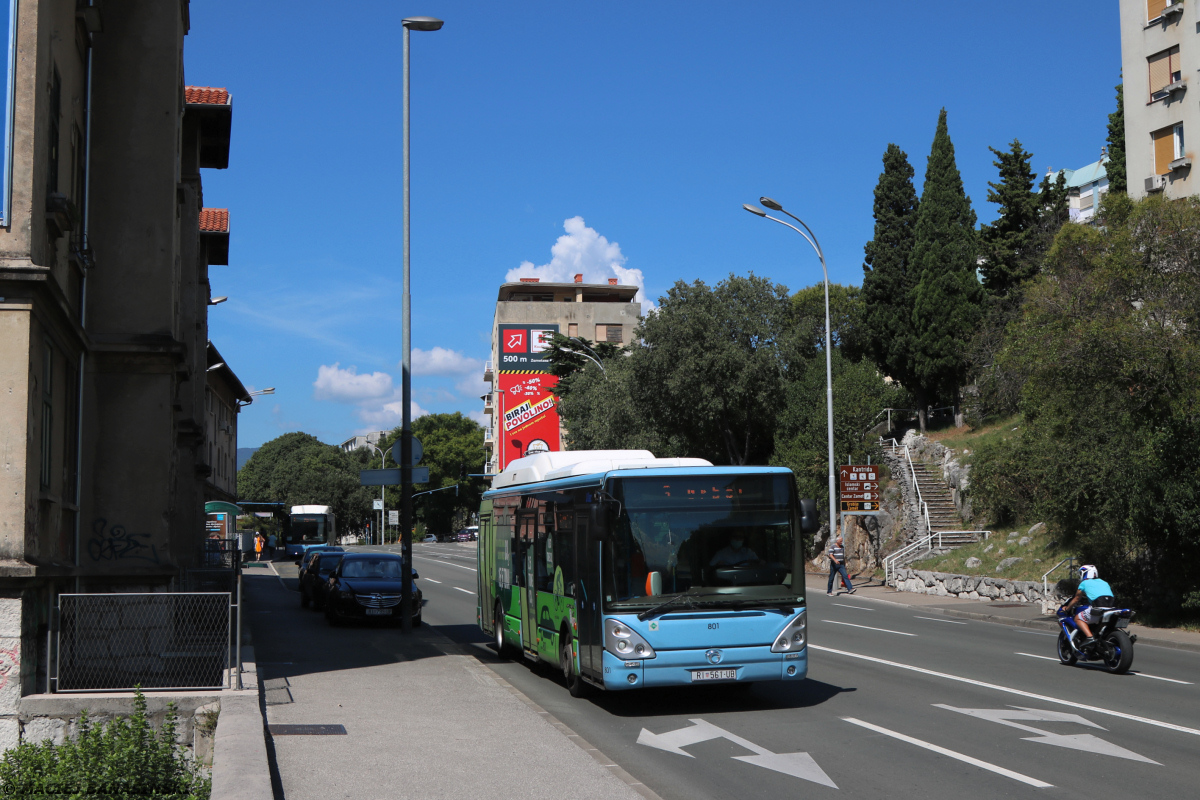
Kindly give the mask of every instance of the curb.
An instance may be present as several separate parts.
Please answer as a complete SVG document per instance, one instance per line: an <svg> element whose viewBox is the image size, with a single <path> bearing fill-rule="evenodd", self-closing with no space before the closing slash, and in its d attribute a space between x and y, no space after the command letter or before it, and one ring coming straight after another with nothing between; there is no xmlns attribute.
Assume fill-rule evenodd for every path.
<svg viewBox="0 0 1200 800"><path fill-rule="evenodd" d="M444 640L445 644L439 646L449 655L456 655L467 658L470 663L467 668L471 670L486 670L489 677L532 710L543 719L596 761L600 766L647 800L664 800L661 796L626 771L601 751L552 714L534 701L508 681L489 665L479 659L473 651L473 646L457 644L440 632L429 629L428 635Z"/></svg>

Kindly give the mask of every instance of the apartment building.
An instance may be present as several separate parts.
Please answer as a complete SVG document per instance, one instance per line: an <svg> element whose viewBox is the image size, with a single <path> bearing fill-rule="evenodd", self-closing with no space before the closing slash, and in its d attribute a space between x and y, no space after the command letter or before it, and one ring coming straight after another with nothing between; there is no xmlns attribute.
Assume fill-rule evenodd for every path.
<svg viewBox="0 0 1200 800"><path fill-rule="evenodd" d="M1081 168L1059 170L1063 175L1068 194L1068 212L1070 221L1080 223L1091 223L1104 195L1108 192L1109 185L1106 168L1108 157L1102 150L1100 159ZM1057 181L1058 172L1048 171L1047 178L1052 185Z"/></svg>
<svg viewBox="0 0 1200 800"><path fill-rule="evenodd" d="M247 392L208 341L209 265L228 263L228 211L204 208L201 170L228 167L232 101L227 90L184 86L183 45L190 24L188 0L128 0L100 5L81 0L12 3L4 170L0 230L0 425L5 437L0 495L0 675L0 750L15 743L19 697L46 688L49 612L56 594L71 591L145 591L177 586L182 572L200 561L205 499L232 496L231 467L236 457L236 411ZM219 398L225 407L214 420L206 409Z"/></svg>
<svg viewBox="0 0 1200 800"><path fill-rule="evenodd" d="M357 435L343 442L339 445L340 449L345 452L350 452L361 448L376 447L384 439L389 435L389 431L374 431L361 435Z"/></svg>
<svg viewBox="0 0 1200 800"><path fill-rule="evenodd" d="M536 278L523 278L519 282L500 285L493 324L491 359L485 367L484 381L493 387L483 398L485 416L489 421L484 430L488 461L486 473L502 472L509 461L532 453L562 450L562 433L551 389L557 382L543 356L546 340L555 333L625 346L630 342L640 314L640 305L634 301L639 287L619 284L613 278L606 284L584 284L582 274L576 274L573 283L544 283Z"/></svg>
<svg viewBox="0 0 1200 800"><path fill-rule="evenodd" d="M1120 18L1128 190L1131 197L1141 198L1158 192L1169 198L1195 195L1200 184L1193 174L1191 150L1187 140L1200 137L1200 103L1195 95L1189 98L1189 85L1200 70L1200 14L1195 3L1186 3L1182 0L1120 0Z"/></svg>

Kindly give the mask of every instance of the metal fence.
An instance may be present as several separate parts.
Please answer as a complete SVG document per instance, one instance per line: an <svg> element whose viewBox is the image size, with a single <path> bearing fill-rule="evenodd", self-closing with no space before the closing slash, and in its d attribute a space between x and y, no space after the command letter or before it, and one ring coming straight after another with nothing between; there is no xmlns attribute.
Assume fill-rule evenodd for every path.
<svg viewBox="0 0 1200 800"><path fill-rule="evenodd" d="M193 592L189 593L147 593L63 594L58 597L58 629L54 691L128 691L139 685L143 689L223 689L235 660L231 627L233 609L230 592Z"/></svg>
<svg viewBox="0 0 1200 800"><path fill-rule="evenodd" d="M208 568L214 568L235 569L239 564L241 556L239 539L235 538L222 539L218 538L209 538L204 540L201 552L201 566Z"/></svg>

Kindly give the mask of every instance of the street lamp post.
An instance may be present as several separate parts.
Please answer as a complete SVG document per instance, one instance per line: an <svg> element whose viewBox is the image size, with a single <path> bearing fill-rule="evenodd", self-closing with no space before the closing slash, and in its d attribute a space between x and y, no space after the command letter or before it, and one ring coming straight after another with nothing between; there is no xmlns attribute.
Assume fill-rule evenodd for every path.
<svg viewBox="0 0 1200 800"><path fill-rule="evenodd" d="M603 365L599 359L599 355L593 350L576 337L570 337L569 341L575 342L575 343L589 351L592 355L590 356L575 350L568 349L567 352L582 356L588 359L597 365L607 381L607 372Z"/></svg>
<svg viewBox="0 0 1200 800"><path fill-rule="evenodd" d="M817 253L824 273L826 360L827 394L828 479L830 536L835 536L836 505L833 415L832 372L831 367L831 332L829 306L829 280L827 267L823 252L810 228L799 218L784 209L779 203L768 197L761 197L760 202L768 208L786 214L802 226L803 230L787 222L769 215L763 209L744 203L743 208L753 214L774 221L795 231L805 238Z"/></svg>
<svg viewBox="0 0 1200 800"><path fill-rule="evenodd" d="M380 489L381 510L379 532L380 532L379 543L381 545L385 544L385 538L383 532L385 530L384 521L384 515L386 514L385 493L385 487L381 484ZM376 452L380 454L381 462L380 469L386 468L386 452L374 445L371 445L368 441L368 446Z"/></svg>
<svg viewBox="0 0 1200 800"><path fill-rule="evenodd" d="M276 392L274 387L270 387L265 389L250 392L246 395L249 399L244 402L239 400L238 402L239 408L241 408L251 404L255 396L272 395Z"/></svg>
<svg viewBox="0 0 1200 800"><path fill-rule="evenodd" d="M402 569L402 594L401 599L402 633L411 634L412 580L411 576L412 554L411 530L412 520L412 485L411 372L410 218L410 68L409 45L410 31L437 31L444 25L442 20L430 17L411 17L403 20L402 51L403 155L403 280L402 325L403 330L401 464L401 531L402 557L408 568Z"/></svg>

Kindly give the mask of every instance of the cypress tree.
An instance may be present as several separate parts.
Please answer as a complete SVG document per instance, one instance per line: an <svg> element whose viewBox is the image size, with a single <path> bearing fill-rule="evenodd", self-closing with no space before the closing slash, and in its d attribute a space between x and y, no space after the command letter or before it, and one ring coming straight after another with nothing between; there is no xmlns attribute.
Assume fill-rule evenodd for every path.
<svg viewBox="0 0 1200 800"><path fill-rule="evenodd" d="M911 388L917 400L922 430L926 423L926 407L930 400L953 395L957 404L958 391L966 373L966 346L974 334L981 315L983 291L977 278L975 216L964 190L947 127L947 114L942 108L929 159L916 221L911 266L918 279L913 294L913 318L915 333L912 353L915 379Z"/></svg>
<svg viewBox="0 0 1200 800"><path fill-rule="evenodd" d="M910 385L914 376L912 368L912 351L914 336L912 313L912 293L916 280L910 268L918 201L913 183L914 170L903 151L896 144L889 144L883 156L883 170L874 192L874 238L865 245L864 274L862 288L864 341L867 354L882 372L906 386Z"/></svg>
<svg viewBox="0 0 1200 800"><path fill-rule="evenodd" d="M1117 104L1116 110L1109 115L1107 143L1108 160L1105 167L1109 184L1108 192L1127 194L1127 184L1125 136L1123 104L1123 84L1119 84L1115 87Z"/></svg>
<svg viewBox="0 0 1200 800"><path fill-rule="evenodd" d="M989 183L988 201L999 205L1000 216L993 224L980 226L983 284L993 297L1005 297L1018 285L1036 273L1038 265L1032 251L1038 223L1037 195L1033 191L1035 177L1030 165L1032 154L1024 150L1019 140L1014 139L1007 152L988 147L999 159L992 163L999 170L999 183Z"/></svg>

